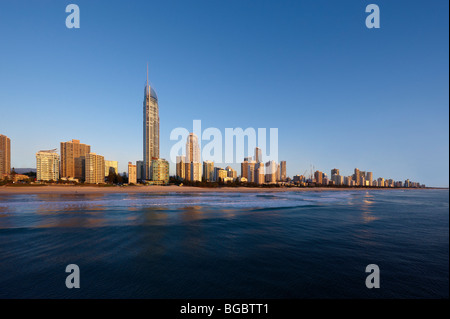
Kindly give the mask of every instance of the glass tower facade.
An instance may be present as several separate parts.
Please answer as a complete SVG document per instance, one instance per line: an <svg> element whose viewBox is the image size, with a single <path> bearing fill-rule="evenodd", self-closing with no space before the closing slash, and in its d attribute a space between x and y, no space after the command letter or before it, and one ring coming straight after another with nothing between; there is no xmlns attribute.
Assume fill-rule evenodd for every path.
<svg viewBox="0 0 450 319"><path fill-rule="evenodd" d="M144 170L143 175L144 179L149 180L151 177L151 167L152 159L159 158L159 115L158 98L154 89L147 82L145 89L145 93L143 105L143 154Z"/></svg>

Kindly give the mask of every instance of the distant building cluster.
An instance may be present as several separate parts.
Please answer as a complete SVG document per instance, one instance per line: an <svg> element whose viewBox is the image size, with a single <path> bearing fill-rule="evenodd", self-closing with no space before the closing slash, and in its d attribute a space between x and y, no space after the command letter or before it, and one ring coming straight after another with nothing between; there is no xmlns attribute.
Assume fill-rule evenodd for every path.
<svg viewBox="0 0 450 319"><path fill-rule="evenodd" d="M407 188L412 187L416 188L425 187L425 185L416 182L412 182L408 179L404 181L395 181L392 179L386 179L381 177L375 180L372 172L361 171L356 167L353 174L347 176L341 175L339 169L335 168L331 170L331 178L328 177L327 174L320 171L316 171L308 178L303 175L297 175L293 177L292 184L300 186L336 186L359 187L405 187Z"/></svg>
<svg viewBox="0 0 450 319"><path fill-rule="evenodd" d="M176 177L180 180L188 181L219 182L227 183L237 181L245 183L264 184L273 184L287 181L286 170L286 161L281 161L279 164L274 161L263 162L262 153L261 149L256 146L254 157L246 157L241 164L241 173L238 177L238 172L230 166L224 167L215 167L214 161L206 160L201 163L200 154L200 150L198 142L198 138L194 133L190 133L186 142L186 155L177 156L176 161Z"/></svg>

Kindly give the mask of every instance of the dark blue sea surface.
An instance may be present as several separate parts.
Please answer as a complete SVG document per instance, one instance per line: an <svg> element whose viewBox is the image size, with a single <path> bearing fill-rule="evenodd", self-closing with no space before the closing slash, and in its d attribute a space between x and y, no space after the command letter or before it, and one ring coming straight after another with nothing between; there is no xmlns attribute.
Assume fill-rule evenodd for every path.
<svg viewBox="0 0 450 319"><path fill-rule="evenodd" d="M449 190L349 190L344 191L257 193L203 193L67 195L0 195L0 298L449 298ZM67 264L78 264L81 274L81 289L68 289L65 285ZM380 289L368 289L365 284L366 276L365 269L371 263L380 267Z"/></svg>

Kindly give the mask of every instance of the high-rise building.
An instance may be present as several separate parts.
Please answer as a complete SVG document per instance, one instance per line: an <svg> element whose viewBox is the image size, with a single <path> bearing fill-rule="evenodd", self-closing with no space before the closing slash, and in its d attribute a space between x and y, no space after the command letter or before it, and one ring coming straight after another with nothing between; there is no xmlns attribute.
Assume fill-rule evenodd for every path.
<svg viewBox="0 0 450 319"><path fill-rule="evenodd" d="M36 153L36 180L41 181L58 181L59 177L60 158L58 154L57 155L56 150L51 150L40 151Z"/></svg>
<svg viewBox="0 0 450 319"><path fill-rule="evenodd" d="M373 173L371 172L367 172L366 175L366 183L368 180L369 184L368 186L372 186L373 184Z"/></svg>
<svg viewBox="0 0 450 319"><path fill-rule="evenodd" d="M320 171L316 171L314 174L314 180L316 184L322 184L323 182L323 173Z"/></svg>
<svg viewBox="0 0 450 319"><path fill-rule="evenodd" d="M144 162L142 161L136 161L136 170L137 180L143 181L144 179L145 181L144 172Z"/></svg>
<svg viewBox="0 0 450 319"><path fill-rule="evenodd" d="M214 181L214 162L209 160L208 160L203 162L203 179L208 182L210 182Z"/></svg>
<svg viewBox="0 0 450 319"><path fill-rule="evenodd" d="M202 164L200 161L200 149L197 136L193 133L190 133L187 139L186 146L186 156L185 175L187 180L196 181L202 181Z"/></svg>
<svg viewBox="0 0 450 319"><path fill-rule="evenodd" d="M360 181L360 172L358 168L356 168L354 169L353 180L354 180L356 185L359 185Z"/></svg>
<svg viewBox="0 0 450 319"><path fill-rule="evenodd" d="M252 161L247 162L247 179L249 183L254 183L255 181L255 169L256 161L250 160Z"/></svg>
<svg viewBox="0 0 450 319"><path fill-rule="evenodd" d="M378 178L378 184L377 182L378 186L377 184L378 187L383 187L385 186L385 182L384 178L380 178L382 177Z"/></svg>
<svg viewBox="0 0 450 319"><path fill-rule="evenodd" d="M118 174L118 163L117 161L113 161L105 160L105 177L109 176L110 171L116 174Z"/></svg>
<svg viewBox="0 0 450 319"><path fill-rule="evenodd" d="M362 175L360 175L359 184L357 185L362 186L366 186L365 179L365 175L360 174Z"/></svg>
<svg viewBox="0 0 450 319"><path fill-rule="evenodd" d="M151 167L152 159L159 158L159 148L160 144L159 133L159 108L157 95L154 89L149 85L148 78L148 65L147 67L147 80L144 92L143 111L143 144L144 179L149 180L151 175Z"/></svg>
<svg viewBox="0 0 450 319"><path fill-rule="evenodd" d="M354 180L353 181L353 176L345 176L344 179L344 184L347 186L353 186Z"/></svg>
<svg viewBox="0 0 450 319"><path fill-rule="evenodd" d="M334 176L334 180L335 184L341 186L339 185L344 185L344 177L338 174L335 174Z"/></svg>
<svg viewBox="0 0 450 319"><path fill-rule="evenodd" d="M86 183L93 184L100 184L104 183L105 176L104 175L105 166L104 157L95 153L88 153L85 157L85 177Z"/></svg>
<svg viewBox="0 0 450 319"><path fill-rule="evenodd" d="M190 180L191 181L202 181L202 163L192 162L188 163L186 163L186 170L185 168L186 179Z"/></svg>
<svg viewBox="0 0 450 319"><path fill-rule="evenodd" d="M237 171L232 168L233 167L228 166L225 168L227 171L227 177L231 178L233 181L237 179Z"/></svg>
<svg viewBox="0 0 450 319"><path fill-rule="evenodd" d="M3 135L0 134L0 180L10 175L11 171L11 144L10 140L7 136Z"/></svg>
<svg viewBox="0 0 450 319"><path fill-rule="evenodd" d="M241 164L241 177L243 177L247 179L248 182L248 162L249 162L246 158Z"/></svg>
<svg viewBox="0 0 450 319"><path fill-rule="evenodd" d="M61 164L60 175L65 178L74 177L81 180L85 180L85 156L90 153L91 149L90 145L84 144L77 140L72 139L71 141L65 142L60 142L61 158Z"/></svg>
<svg viewBox="0 0 450 319"><path fill-rule="evenodd" d="M132 162L129 162L128 165L128 184L137 184L137 169L136 165L133 165Z"/></svg>
<svg viewBox="0 0 450 319"><path fill-rule="evenodd" d="M163 184L168 184L169 182L169 163L167 160L163 159L153 159L151 163L151 170L152 168L151 180L154 182L160 182Z"/></svg>
<svg viewBox="0 0 450 319"><path fill-rule="evenodd" d="M331 170L331 177L333 177L333 175L339 175L339 169L334 168L334 169Z"/></svg>
<svg viewBox="0 0 450 319"><path fill-rule="evenodd" d="M77 176L76 179L82 181L86 180L85 179L85 156L79 156L74 159L75 167L75 175Z"/></svg>
<svg viewBox="0 0 450 319"><path fill-rule="evenodd" d="M222 168L217 168L219 169L215 170L216 177L216 181L221 181L223 182L228 176L228 171Z"/></svg>
<svg viewBox="0 0 450 319"><path fill-rule="evenodd" d="M176 156L176 175L178 179L184 180L186 177L185 171L186 167L186 155Z"/></svg>
<svg viewBox="0 0 450 319"><path fill-rule="evenodd" d="M286 161L281 161L280 164L280 180L282 181L286 181Z"/></svg>
<svg viewBox="0 0 450 319"><path fill-rule="evenodd" d="M262 152L260 148L258 147L256 147L255 150L255 158L254 160L258 163L263 162L262 156Z"/></svg>
<svg viewBox="0 0 450 319"><path fill-rule="evenodd" d="M255 178L254 183L258 184L260 185L265 183L265 166L263 162L260 162L255 165Z"/></svg>
<svg viewBox="0 0 450 319"><path fill-rule="evenodd" d="M187 139L186 146L186 162L189 162L200 163L200 150L198 142L198 138L195 133L190 133Z"/></svg>
<svg viewBox="0 0 450 319"><path fill-rule="evenodd" d="M274 160L266 162L265 167L265 182L268 183L276 183L277 179L277 164Z"/></svg>

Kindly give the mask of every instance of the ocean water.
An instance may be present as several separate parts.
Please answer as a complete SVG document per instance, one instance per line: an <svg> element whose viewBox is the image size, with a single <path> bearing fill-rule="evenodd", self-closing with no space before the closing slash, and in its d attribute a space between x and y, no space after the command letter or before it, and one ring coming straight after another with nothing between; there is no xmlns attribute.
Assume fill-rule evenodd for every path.
<svg viewBox="0 0 450 319"><path fill-rule="evenodd" d="M75 195L0 195L0 298L449 298L449 190L383 190L343 191L260 193L201 193ZM375 263L380 269L380 289L368 289L365 284L366 276L365 267ZM77 264L80 269L80 289L66 289L67 264Z"/></svg>

